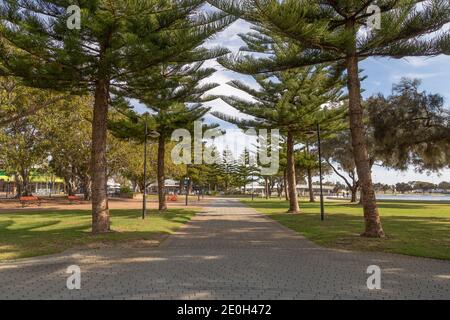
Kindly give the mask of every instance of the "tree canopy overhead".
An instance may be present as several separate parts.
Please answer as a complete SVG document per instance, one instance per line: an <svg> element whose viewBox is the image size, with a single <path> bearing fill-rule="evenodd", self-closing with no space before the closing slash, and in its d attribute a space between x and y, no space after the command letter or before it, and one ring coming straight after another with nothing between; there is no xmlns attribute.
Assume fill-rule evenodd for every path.
<svg viewBox="0 0 450 320"><path fill-rule="evenodd" d="M328 0L324 1L310 0L208 0L208 2L224 11L246 20L258 26L264 26L281 37L285 37L305 48L302 52L289 51L282 55L260 58L245 56L239 56L223 60L224 63L228 62L235 68L239 67L240 72L250 74L336 61L344 63L350 50L360 59L371 57L389 57L400 58L406 56L432 56L450 53L450 35L441 28L450 21L450 6L447 0L406 0L402 1L392 0L373 1L343 0ZM381 15L380 28L369 27L367 19L375 13L370 5L378 5ZM428 37L421 37L426 34L433 35Z"/></svg>
<svg viewBox="0 0 450 320"><path fill-rule="evenodd" d="M132 1L125 0L111 1L78 1L77 5L81 8L81 26L80 30L67 28L67 21L70 15L66 10L74 1L28 0L5 0L0 7L1 18L5 21L1 26L1 36L5 41L1 41L2 73L20 76L30 85L42 88L49 87L53 89L74 91L78 93L94 90L100 77L106 77L112 86L120 85L122 81L146 72L150 68L166 62L183 62L187 55L198 54L203 61L205 52L210 52L215 55L214 50L200 47L204 41L228 25L234 20L227 15L216 12L198 14L205 2L198 0L154 0ZM224 50L217 47L217 51Z"/></svg>

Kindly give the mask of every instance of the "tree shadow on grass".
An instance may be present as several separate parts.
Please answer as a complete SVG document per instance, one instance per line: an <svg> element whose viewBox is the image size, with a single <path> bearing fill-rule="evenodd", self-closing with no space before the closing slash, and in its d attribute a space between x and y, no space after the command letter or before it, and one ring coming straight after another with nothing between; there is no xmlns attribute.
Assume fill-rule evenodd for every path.
<svg viewBox="0 0 450 320"><path fill-rule="evenodd" d="M382 199L378 201L384 203L392 203L411 204L417 204L421 205L425 203L428 204L432 205L433 204L441 204L445 205L446 204L450 204L450 201L448 200L438 200L440 199L432 200L421 201L419 200L411 200L397 199L393 200L387 199Z"/></svg>
<svg viewBox="0 0 450 320"><path fill-rule="evenodd" d="M61 220L54 220L42 222L30 222L23 226L19 223L10 220L0 224L0 247L2 247L0 254L0 260L7 259L23 258L28 257L59 252L68 248L72 245L82 243L82 239L86 238L89 234L89 225L84 225L55 227L61 223Z"/></svg>
<svg viewBox="0 0 450 320"><path fill-rule="evenodd" d="M429 208L429 206L423 203L419 204L397 203L391 203L380 202L379 201L378 206L380 209L425 209Z"/></svg>
<svg viewBox="0 0 450 320"><path fill-rule="evenodd" d="M166 219L172 219L177 217L195 214L197 212L191 210L170 208L166 211L159 211L155 209L148 209L146 217L160 217ZM109 211L112 218L116 217L129 218L142 218L142 211L138 209L114 209Z"/></svg>
<svg viewBox="0 0 450 320"><path fill-rule="evenodd" d="M83 211L72 211L64 213L58 211L44 212L46 211L21 213L20 215L12 214L0 217L7 220L0 221L0 260L22 258L60 252L72 247L99 242L115 242L133 240L149 240L156 239L159 235L171 233L191 218L194 212L180 209L176 209L163 213L155 213L150 210L146 220L140 221L140 210L112 210L111 219L113 232L94 236L91 232L90 214Z"/></svg>
<svg viewBox="0 0 450 320"><path fill-rule="evenodd" d="M428 208L428 204L420 203L405 202L399 203L392 202L378 201L377 204L379 209L424 209ZM362 211L362 205L358 203L342 202L343 203L336 202L333 202L329 203L325 203L325 206L335 207L354 208L360 208ZM434 203L429 203L432 204Z"/></svg>
<svg viewBox="0 0 450 320"><path fill-rule="evenodd" d="M276 214L270 215L273 219L305 236L320 245L328 247L362 251L379 251L442 259L450 259L450 218L406 216L386 216L382 218L383 227L387 235L386 239L373 239L360 237L360 233L364 230L364 222L361 216L346 214L329 214L324 221L320 221L317 214L306 213L298 215L282 214Z"/></svg>
<svg viewBox="0 0 450 320"><path fill-rule="evenodd" d="M431 205L444 205L447 203L433 202L428 203L406 202L393 202L379 201L378 204L379 209L401 209L405 210L418 209L429 209ZM267 200L263 201L259 201L253 202L249 201L245 201L246 204L254 208L269 209L280 209L280 213L281 212L288 209L289 202L285 201L280 201ZM358 209L362 210L362 206L358 203L351 203L346 201L344 202L325 202L325 208L331 208L334 210L341 208ZM318 209L320 206L320 202L317 201L313 203L309 202L299 202L300 209Z"/></svg>
<svg viewBox="0 0 450 320"><path fill-rule="evenodd" d="M284 201L258 201L256 202L245 202L250 206L260 210L282 224L300 233L309 239L322 246L362 251L379 251L442 259L450 259L450 217L435 216L432 206L440 203L390 202L380 202L379 207L381 211L383 227L387 235L387 239L371 239L359 237L364 229L364 222L361 205L346 203L326 203L326 212L325 221L320 221L319 203L300 202L301 213L297 215L287 214L288 203ZM436 210L442 211L446 209L442 206L436 206Z"/></svg>

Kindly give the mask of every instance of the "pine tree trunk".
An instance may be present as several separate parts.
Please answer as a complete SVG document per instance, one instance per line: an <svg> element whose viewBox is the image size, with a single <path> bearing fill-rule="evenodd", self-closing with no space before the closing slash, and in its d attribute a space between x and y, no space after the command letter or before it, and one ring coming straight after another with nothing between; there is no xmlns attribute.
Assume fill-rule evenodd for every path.
<svg viewBox="0 0 450 320"><path fill-rule="evenodd" d="M91 172L92 176L92 232L95 234L108 232L110 229L109 212L107 192L107 160L106 156L107 144L107 126L108 108L109 86L109 81L101 79L97 81L96 86L92 128Z"/></svg>
<svg viewBox="0 0 450 320"><path fill-rule="evenodd" d="M273 178L269 178L269 186L268 193L270 199L272 196L274 185L274 180Z"/></svg>
<svg viewBox="0 0 450 320"><path fill-rule="evenodd" d="M67 184L68 196L75 196L75 191L74 184L72 180L71 178Z"/></svg>
<svg viewBox="0 0 450 320"><path fill-rule="evenodd" d="M15 196L16 198L20 198L22 195L22 185L23 185L18 174L16 173L14 174L15 188Z"/></svg>
<svg viewBox="0 0 450 320"><path fill-rule="evenodd" d="M157 171L158 189L159 211L163 211L167 210L166 196L165 187L165 137L161 134L158 141L158 152L157 167L158 165Z"/></svg>
<svg viewBox="0 0 450 320"><path fill-rule="evenodd" d="M307 171L308 180L309 198L310 198L309 202L314 203L315 201L314 191L313 189L312 176L311 169L308 168Z"/></svg>
<svg viewBox="0 0 450 320"><path fill-rule="evenodd" d="M23 182L22 193L23 196L31 196L32 194L31 187L28 178L24 178Z"/></svg>
<svg viewBox="0 0 450 320"><path fill-rule="evenodd" d="M283 176L284 181L282 182L284 182L283 187L286 201L289 201L288 187L287 174L287 169L285 169L284 172L284 178Z"/></svg>
<svg viewBox="0 0 450 320"><path fill-rule="evenodd" d="M349 106L350 120L350 126L352 138L352 143L357 171L361 186L365 221L365 231L361 236L370 237L384 237L384 232L381 223L376 201L375 193L372 180L369 160L365 138L365 129L363 119L363 111L361 103L361 95L359 75L358 64L358 58L356 54L356 45L354 51L348 55L346 61L348 77Z"/></svg>
<svg viewBox="0 0 450 320"><path fill-rule="evenodd" d="M263 178L265 179L265 198L268 199L269 199L269 186L268 177Z"/></svg>
<svg viewBox="0 0 450 320"><path fill-rule="evenodd" d="M289 201L289 208L288 213L299 213L299 208L296 187L295 161L294 156L294 137L292 132L288 132L287 145L287 177L288 181Z"/></svg>
<svg viewBox="0 0 450 320"><path fill-rule="evenodd" d="M354 189L356 188L352 188L351 191L351 203L356 203L357 201L357 194L358 188Z"/></svg>
<svg viewBox="0 0 450 320"><path fill-rule="evenodd" d="M22 180L22 184L20 187L20 193L19 197L22 196L31 196L32 194L30 180L30 175L31 173L27 170L22 170L21 173Z"/></svg>
<svg viewBox="0 0 450 320"><path fill-rule="evenodd" d="M91 186L91 182L89 177L85 177L83 180L84 198L85 201L91 200L92 196Z"/></svg>

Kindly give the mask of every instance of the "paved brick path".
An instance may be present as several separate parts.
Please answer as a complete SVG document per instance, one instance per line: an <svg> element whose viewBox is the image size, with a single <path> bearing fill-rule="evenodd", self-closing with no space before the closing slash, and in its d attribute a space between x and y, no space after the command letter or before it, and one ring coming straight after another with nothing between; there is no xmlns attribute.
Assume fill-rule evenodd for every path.
<svg viewBox="0 0 450 320"><path fill-rule="evenodd" d="M391 298L438 299L450 299L450 262L385 254L351 253L325 249L316 246L300 236L234 200L228 199L218 199L175 235L167 239L159 248L137 249L108 249L84 251L34 259L13 263L0 264L0 298L72 298L161 299L336 299L387 299ZM382 291L369 291L366 286L366 267L376 264L382 268ZM80 265L82 272L82 289L73 291L66 289L66 268L73 264Z"/></svg>

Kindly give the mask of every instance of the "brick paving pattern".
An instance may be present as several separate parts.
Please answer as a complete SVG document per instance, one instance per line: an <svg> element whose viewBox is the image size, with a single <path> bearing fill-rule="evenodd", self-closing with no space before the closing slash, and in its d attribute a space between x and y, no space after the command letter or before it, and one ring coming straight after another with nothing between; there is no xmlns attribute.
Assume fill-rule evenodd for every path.
<svg viewBox="0 0 450 320"><path fill-rule="evenodd" d="M140 248L132 249L116 248L70 251L57 255L0 264L0 299L316 299L450 299L450 261L444 261L378 253L343 252L319 247L292 231L232 199L216 199L190 222L156 248ZM367 277L366 270L369 265L378 265L382 270L382 290L368 290L366 285ZM67 290L66 285L66 268L71 265L79 265L81 269L81 290Z"/></svg>

